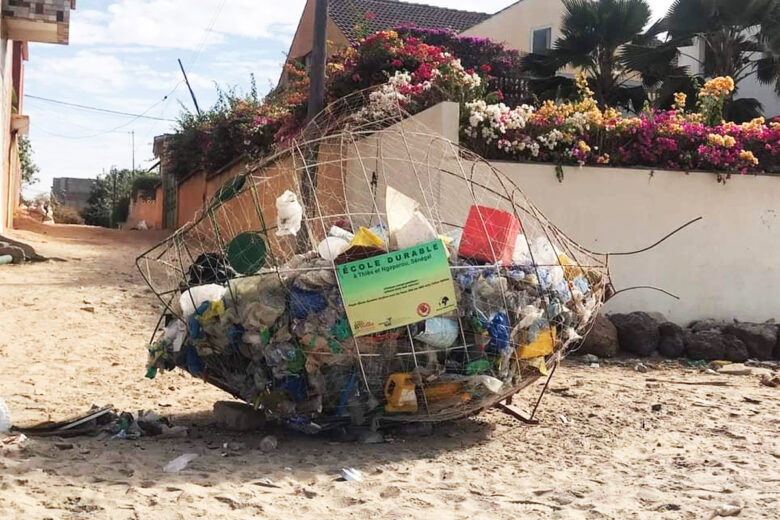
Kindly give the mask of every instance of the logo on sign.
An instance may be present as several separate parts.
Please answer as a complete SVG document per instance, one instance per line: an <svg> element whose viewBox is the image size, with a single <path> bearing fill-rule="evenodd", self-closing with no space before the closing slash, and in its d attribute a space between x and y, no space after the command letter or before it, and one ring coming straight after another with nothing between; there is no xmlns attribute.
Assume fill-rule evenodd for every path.
<svg viewBox="0 0 780 520"><path fill-rule="evenodd" d="M418 315L422 317L426 317L430 314L431 310L431 308L429 304L425 302L418 305L417 310Z"/></svg>

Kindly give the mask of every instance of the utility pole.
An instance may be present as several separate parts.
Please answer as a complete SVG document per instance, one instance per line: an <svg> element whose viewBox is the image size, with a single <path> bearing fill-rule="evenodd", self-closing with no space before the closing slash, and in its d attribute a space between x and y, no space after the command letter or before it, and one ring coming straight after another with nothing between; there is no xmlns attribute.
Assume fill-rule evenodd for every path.
<svg viewBox="0 0 780 520"><path fill-rule="evenodd" d="M111 206L109 214L109 228L114 228L114 222L113 222L116 203L116 194L117 172L116 167L112 166L109 174L112 178L112 185Z"/></svg>
<svg viewBox="0 0 780 520"><path fill-rule="evenodd" d="M131 131L132 141L132 172L131 176L134 177L135 173L135 147L134 134L134 130Z"/></svg>
<svg viewBox="0 0 780 520"><path fill-rule="evenodd" d="M325 107L325 74L327 38L326 34L328 15L328 0L312 0L316 2L310 69L309 70L310 85L307 112L307 122L311 122ZM314 207L317 182L317 163L319 152L319 145L315 143L309 146L305 153L305 166L302 173L301 186L302 203L304 210L304 216L315 214ZM299 252L305 252L310 248L308 230L304 225L297 242Z"/></svg>
<svg viewBox="0 0 780 520"><path fill-rule="evenodd" d="M184 68L182 64L181 59L177 59L179 65L184 78L186 84L190 93L198 115L202 115L200 110L194 93L189 82Z"/></svg>
<svg viewBox="0 0 780 520"><path fill-rule="evenodd" d="M328 0L316 0L314 28L311 57L310 72L310 81L309 98L307 114L307 120L310 121L324 109L325 70L326 58L326 34L328 14Z"/></svg>

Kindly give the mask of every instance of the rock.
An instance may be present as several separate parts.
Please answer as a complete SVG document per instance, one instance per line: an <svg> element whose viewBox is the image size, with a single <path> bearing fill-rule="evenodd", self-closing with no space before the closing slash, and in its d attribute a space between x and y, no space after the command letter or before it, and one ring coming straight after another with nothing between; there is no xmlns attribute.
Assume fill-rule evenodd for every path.
<svg viewBox="0 0 780 520"><path fill-rule="evenodd" d="M740 363L748 360L750 356L746 345L734 335L723 333L723 339L726 351L725 352L725 359L736 363Z"/></svg>
<svg viewBox="0 0 780 520"><path fill-rule="evenodd" d="M645 313L659 324L659 325L668 322L668 320L662 313L658 312L647 312L649 313Z"/></svg>
<svg viewBox="0 0 780 520"><path fill-rule="evenodd" d="M93 313L95 312L95 307L93 306L84 306L80 309L86 312Z"/></svg>
<svg viewBox="0 0 780 520"><path fill-rule="evenodd" d="M710 360L723 359L725 356L725 346L722 335L719 331L713 330L705 330L697 333L687 333L684 339L686 352L688 357L694 360Z"/></svg>
<svg viewBox="0 0 780 520"><path fill-rule="evenodd" d="M270 435L263 438L260 443L260 449L264 452L270 452L276 450L278 446L278 442L276 437Z"/></svg>
<svg viewBox="0 0 780 520"><path fill-rule="evenodd" d="M776 376L772 378L768 376L763 376L760 381L762 385L769 387L775 388L780 387L780 376Z"/></svg>
<svg viewBox="0 0 780 520"><path fill-rule="evenodd" d="M655 319L648 314L643 312L633 312L629 314L614 314L609 316L610 321L614 324L617 330L620 348L640 356L648 356L654 353L658 347L659 339L659 326Z"/></svg>
<svg viewBox="0 0 780 520"><path fill-rule="evenodd" d="M739 363L725 365L717 371L721 374L730 375L750 375L754 372L751 368L747 367L743 364Z"/></svg>
<svg viewBox="0 0 780 520"><path fill-rule="evenodd" d="M728 323L722 321L711 319L705 319L692 322L689 326L690 330L695 333L706 331L716 330L719 331L728 326Z"/></svg>
<svg viewBox="0 0 780 520"><path fill-rule="evenodd" d="M775 348L778 342L778 325L771 323L755 324L757 323L743 323L737 322L724 328L724 332L733 335L742 341L746 347L750 357L762 360L767 360L772 359Z"/></svg>
<svg viewBox="0 0 780 520"><path fill-rule="evenodd" d="M597 363L599 360L598 356L597 356L593 354L585 354L581 359L583 363Z"/></svg>
<svg viewBox="0 0 780 520"><path fill-rule="evenodd" d="M380 444L385 442L385 437L380 432L376 431L367 430L360 433L359 438L360 442L364 444Z"/></svg>
<svg viewBox="0 0 780 520"><path fill-rule="evenodd" d="M641 363L639 363L635 365L634 370L641 373L645 373L649 370L647 366Z"/></svg>
<svg viewBox="0 0 780 520"><path fill-rule="evenodd" d="M650 407L653 412L657 412L661 411L662 405L660 404L654 404Z"/></svg>
<svg viewBox="0 0 780 520"><path fill-rule="evenodd" d="M731 334L726 334L717 329L711 329L695 333L687 333L684 339L686 352L688 357L695 360L726 360L736 362L745 362L748 358L748 352L743 342Z"/></svg>
<svg viewBox="0 0 780 520"><path fill-rule="evenodd" d="M213 412L216 422L221 426L227 429L235 431L252 431L262 428L265 424L265 418L264 414L255 410L249 405L243 403L232 401L220 401L214 404Z"/></svg>
<svg viewBox="0 0 780 520"><path fill-rule="evenodd" d="M658 352L663 356L670 358L678 358L683 356L685 352L684 337L684 330L677 324L670 322L666 322L659 325L659 337Z"/></svg>
<svg viewBox="0 0 780 520"><path fill-rule="evenodd" d="M617 354L619 347L617 329L608 318L602 315L598 315L595 319L593 327L587 335L576 352L577 355L582 355L591 354L600 357L609 358L613 357Z"/></svg>
<svg viewBox="0 0 780 520"><path fill-rule="evenodd" d="M54 444L57 449L62 450L70 450L74 448L74 446L72 443L64 442L57 442Z"/></svg>

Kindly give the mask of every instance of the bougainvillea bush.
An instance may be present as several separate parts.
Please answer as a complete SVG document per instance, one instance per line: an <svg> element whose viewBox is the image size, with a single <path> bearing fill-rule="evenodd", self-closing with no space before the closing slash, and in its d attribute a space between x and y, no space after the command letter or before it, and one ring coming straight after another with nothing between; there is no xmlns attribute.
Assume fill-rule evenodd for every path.
<svg viewBox="0 0 780 520"><path fill-rule="evenodd" d="M448 47L426 43L425 35L438 41L460 42L460 46L471 45L471 62L484 58L498 68L517 62L517 54L487 40L461 38L448 31L417 31L413 36L406 27L405 37L401 37L397 31L383 31L367 36L358 44L339 51L328 59L326 83L326 101L331 102L358 91L373 87L387 88L391 85L397 91L406 109L413 113L445 100L451 100L463 103L487 96L486 88L492 67L484 64L477 68L465 67ZM265 155L300 132L305 122L309 83L305 70L300 64L288 63L285 67L285 81L260 102L253 92L244 98L229 92L221 95L215 107L202 115L186 114L180 119L179 127L169 141L166 167L177 176L184 176L196 168L215 171L242 154Z"/></svg>
<svg viewBox="0 0 780 520"><path fill-rule="evenodd" d="M366 104L354 117L379 120L399 106L413 114L445 100L461 104L461 143L489 159L542 161L558 164L640 166L687 170L699 169L723 172L780 172L780 124L759 119L740 125L722 121L723 106L735 87L730 78L717 78L704 85L695 104L687 108L685 96L680 93L672 110L645 110L636 115L627 115L613 108L598 106L583 77L578 78L579 97L575 100L509 107L502 103L502 93L493 88L496 76L511 77L517 70L520 55L488 40L460 37L449 31L433 31L406 27L368 35L355 45L342 50L329 58L326 73L326 102L331 102L363 89L373 88ZM213 109L201 115L186 114L180 121L180 127L169 140L166 167L180 178L199 167L214 172L242 154L265 156L300 133L305 123L309 81L303 66L287 63L284 83L260 101L254 89L245 97L224 93Z"/></svg>
<svg viewBox="0 0 780 520"><path fill-rule="evenodd" d="M635 116L627 116L612 108L600 108L594 100L585 78L579 77L577 83L581 98L575 102L545 102L539 108L526 105L510 108L500 103L490 103L480 100L464 103L461 133L465 144L490 159L539 161L560 164L635 166L655 167L679 170L703 170L723 172L780 172L780 123L774 122L767 124L762 117L741 125L720 120L725 99L733 92L734 84L730 78L716 78L706 83L700 92L696 110L687 112L685 95L678 93L673 110L645 110ZM720 121L713 125L706 121Z"/></svg>

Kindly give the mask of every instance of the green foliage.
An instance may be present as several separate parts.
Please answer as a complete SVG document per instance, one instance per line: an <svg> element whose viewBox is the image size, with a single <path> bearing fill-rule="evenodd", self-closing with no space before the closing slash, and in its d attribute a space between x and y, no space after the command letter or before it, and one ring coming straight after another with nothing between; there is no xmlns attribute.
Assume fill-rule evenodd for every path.
<svg viewBox="0 0 780 520"><path fill-rule="evenodd" d="M127 169L113 170L106 175L98 176L94 184L87 203L81 214L86 224L107 227L116 227L119 223L127 221L131 196L133 188L133 179L137 176L147 176L145 171L134 171Z"/></svg>
<svg viewBox="0 0 780 520"><path fill-rule="evenodd" d="M23 185L30 185L35 183L39 180L37 176L39 172L39 168L32 159L33 151L28 137L22 135L18 140L18 149L21 171L22 181Z"/></svg>
<svg viewBox="0 0 780 520"><path fill-rule="evenodd" d="M75 208L56 205L53 206L53 214L54 222L58 224L75 224L80 225L85 223L84 219Z"/></svg>
<svg viewBox="0 0 780 520"><path fill-rule="evenodd" d="M643 32L650 20L650 8L646 0L563 0L565 11L562 22L562 36L556 41L552 50L544 54L530 54L523 59L523 66L526 71L540 78L552 78L560 70L569 67L579 68L586 74L597 101L603 106L619 106L638 111L646 99L644 89L631 84L631 74L637 72L623 58L621 50L625 45L645 41L649 36ZM561 92L572 93L571 81L562 79L553 82L547 81L533 83L532 87L541 98L548 98Z"/></svg>
<svg viewBox="0 0 780 520"><path fill-rule="evenodd" d="M669 94L675 87L667 84L676 82L681 83L688 74L687 70L677 68L674 73L658 74L658 72L671 70L680 53L680 48L690 45L695 41L703 43L703 57L688 55L689 59L697 60L704 78L719 77L731 77L738 86L747 77L755 75L761 82L774 85L776 90L780 93L780 3L776 0L675 0L664 19L659 24L659 32L666 31L664 40L625 48L626 60L642 73L646 85L661 85L661 107L670 100ZM737 122L747 121L761 114L762 108L757 99L734 100L733 96L725 99L725 115Z"/></svg>
<svg viewBox="0 0 780 520"><path fill-rule="evenodd" d="M144 173L146 174L142 174L136 175L131 184L131 199L134 199L138 196L139 192L144 193L154 193L162 178L155 174Z"/></svg>
<svg viewBox="0 0 780 520"><path fill-rule="evenodd" d="M262 101L257 92L253 76L249 93L245 95L239 94L234 87L225 91L218 87L218 98L214 106L200 114L185 112L180 116L177 129L169 138L166 166L176 177L182 177L200 168L214 171L224 166L237 157L249 151L253 142L252 129Z"/></svg>

